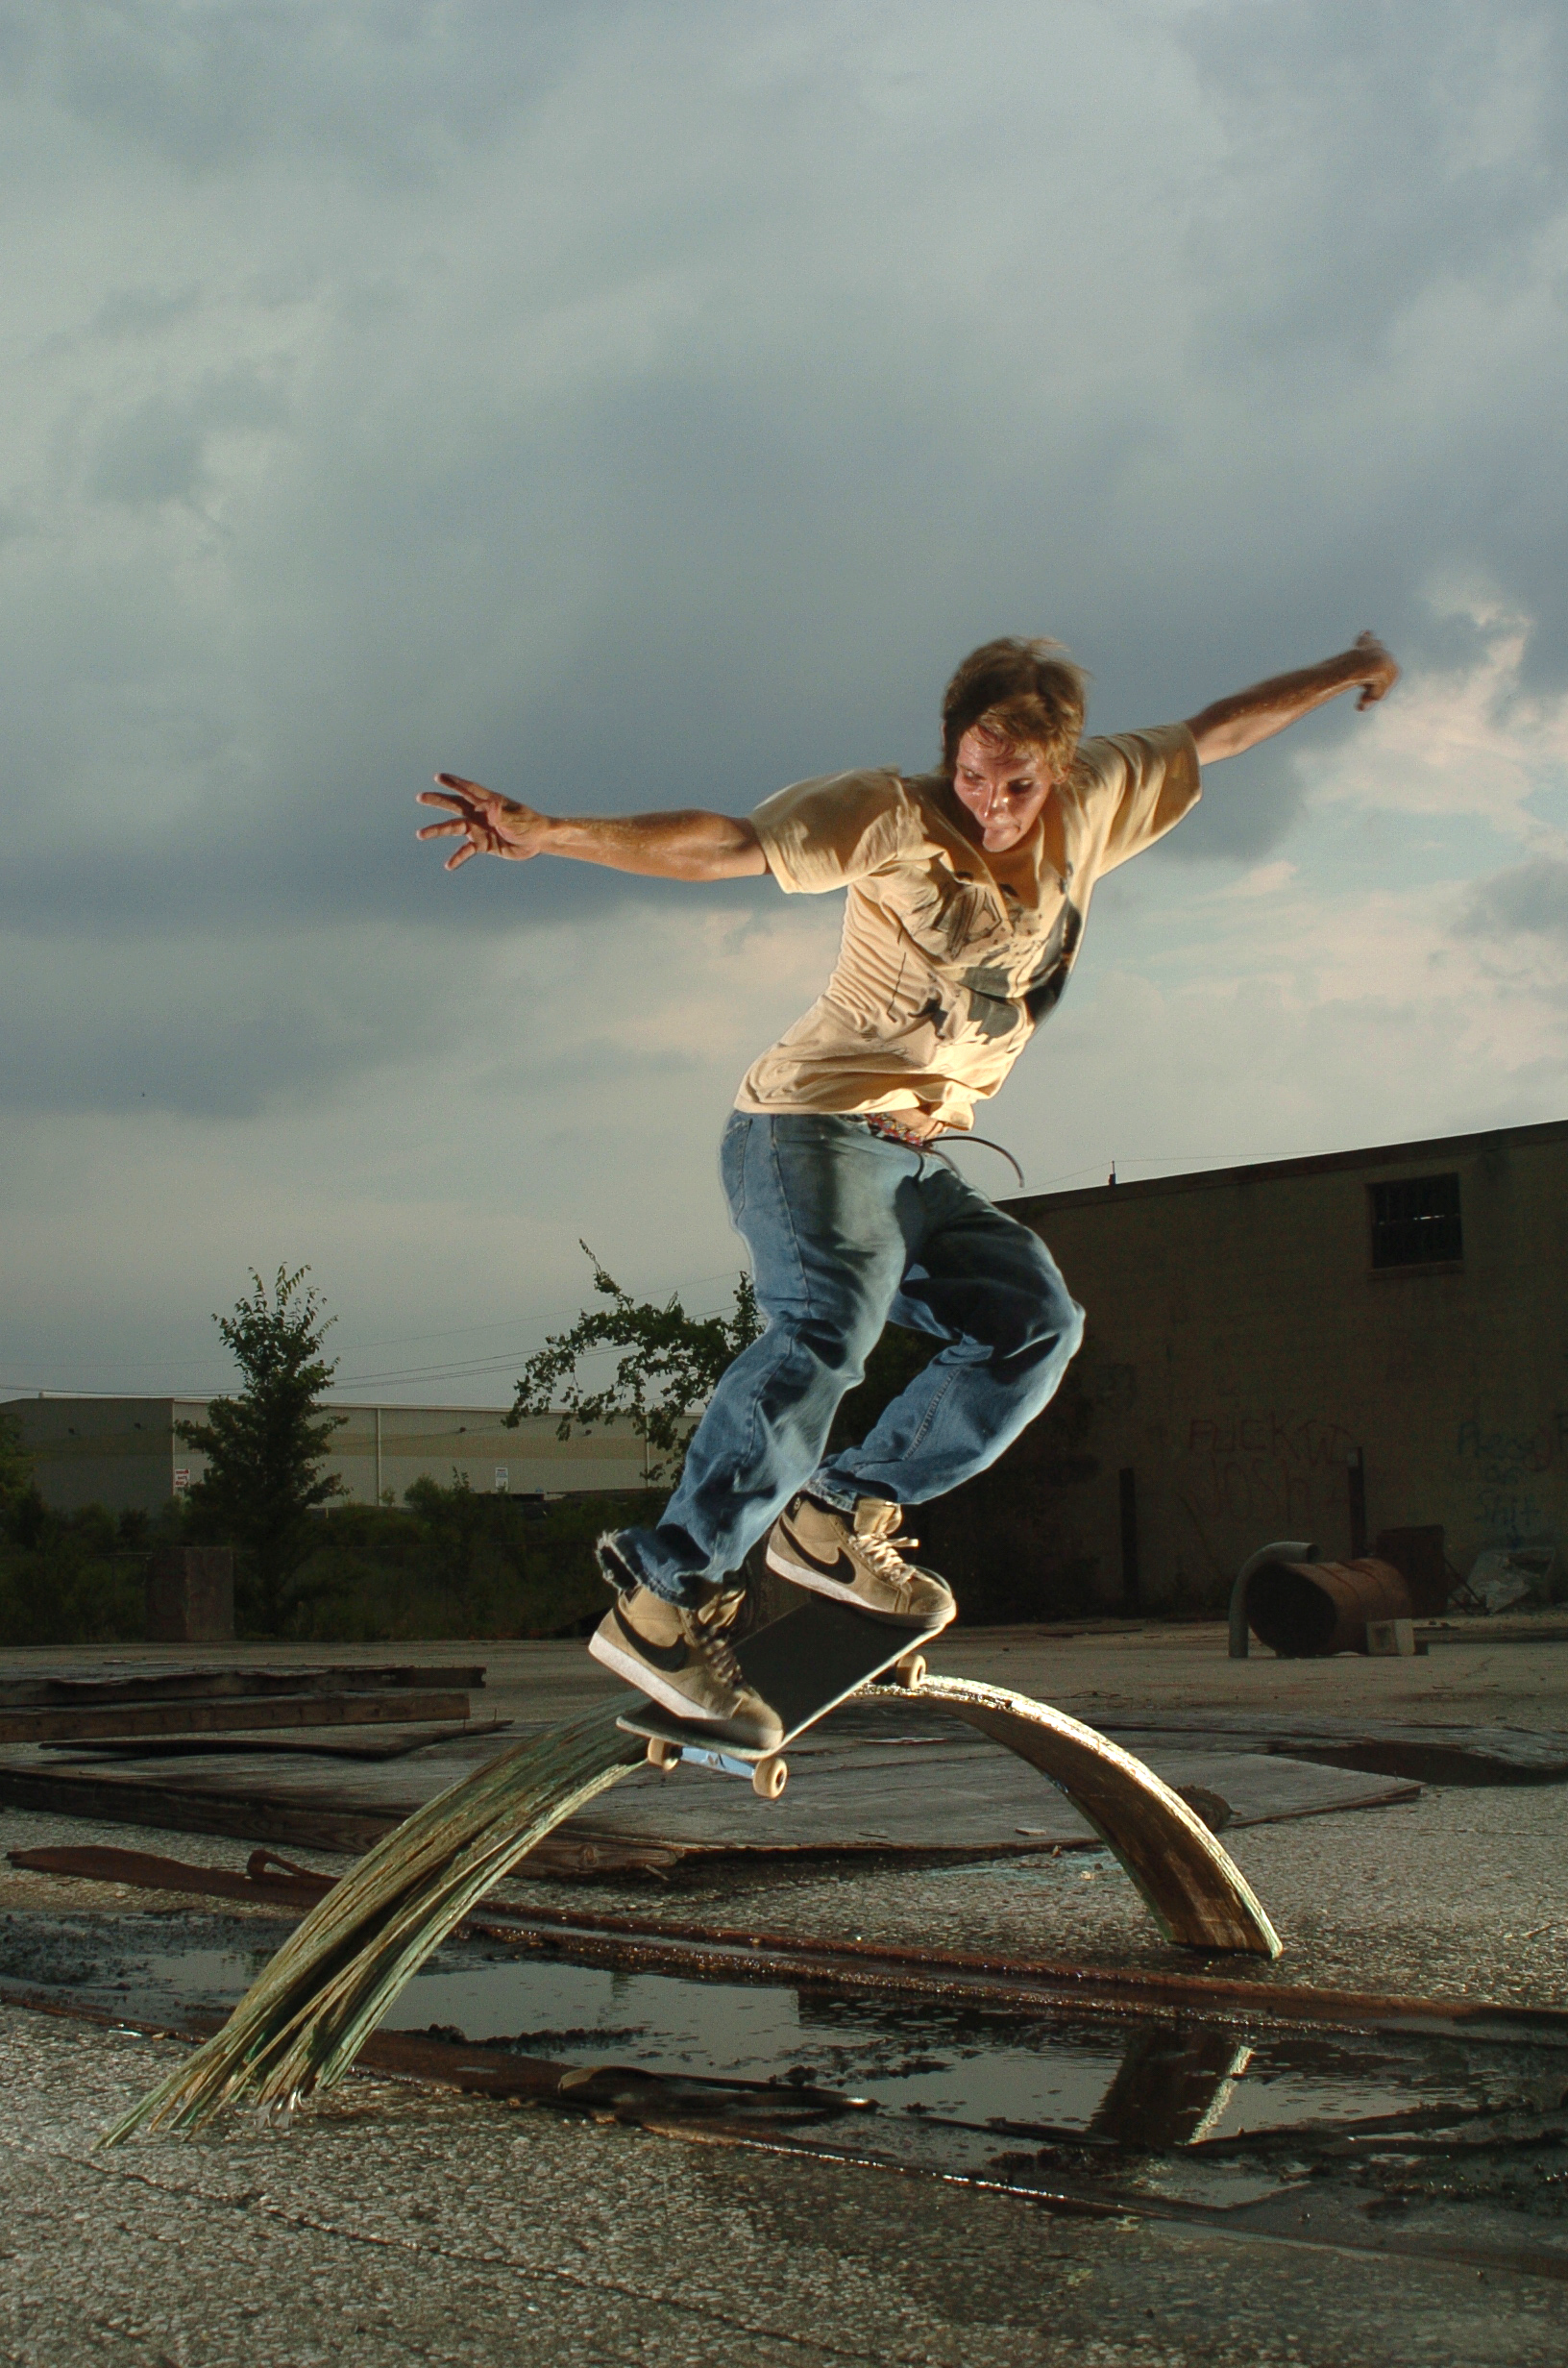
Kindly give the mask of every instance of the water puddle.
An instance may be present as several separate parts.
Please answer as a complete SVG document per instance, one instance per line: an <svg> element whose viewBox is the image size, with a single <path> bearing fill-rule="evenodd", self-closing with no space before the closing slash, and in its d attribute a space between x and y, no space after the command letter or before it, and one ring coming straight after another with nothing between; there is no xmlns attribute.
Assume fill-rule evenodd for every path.
<svg viewBox="0 0 1568 2368"><path fill-rule="evenodd" d="M449 1942L408 1986L383 2027L597 2071L583 2105L647 2118L649 2074L671 2084L652 2093L655 2121L716 2115L723 2130L855 2159L1072 2201L1073 2208L1148 2213L1241 2233L1428 2254L1568 2280L1568 2050L1559 2044L1403 2032L1377 2034L1078 2011L1052 2013L747 1980L590 1966L475 1938ZM228 2013L290 1928L219 1914L44 1916L0 1916L0 1988L154 2025Z"/></svg>
<svg viewBox="0 0 1568 2368"><path fill-rule="evenodd" d="M1349 2132L1369 2123L1556 2109L1568 2082L1564 2052L1404 2035L1342 2034L1127 2016L1024 2015L1009 2010L837 1994L830 1990L579 1965L472 1940L448 1943L403 1993L383 2027L587 2066L613 2065L669 2077L790 2084L848 2093L893 2114L979 2130L1066 2134L1153 2153L1297 2132ZM228 2012L261 1970L285 1930L216 1915L45 1917L0 1918L0 1982L154 2023Z"/></svg>

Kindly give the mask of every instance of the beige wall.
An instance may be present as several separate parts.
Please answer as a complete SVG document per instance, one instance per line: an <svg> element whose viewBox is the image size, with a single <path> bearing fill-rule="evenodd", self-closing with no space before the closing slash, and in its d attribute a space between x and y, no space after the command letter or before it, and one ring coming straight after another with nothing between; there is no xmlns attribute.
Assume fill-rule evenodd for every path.
<svg viewBox="0 0 1568 2368"><path fill-rule="evenodd" d="M1180 1592L1213 1593L1255 1547L1280 1537L1311 1537L1330 1557L1351 1546L1347 1458L1362 1450L1368 1530L1442 1522L1450 1558L1462 1573L1482 1546L1568 1536L1568 1122L1016 1201L1007 1204L1047 1241L1089 1320L1078 1374L1095 1405L1090 1446L1102 1470L1079 1492L1104 1600L1121 1596L1118 1470L1135 1471L1141 1585L1146 1603ZM1459 1271L1370 1268L1370 1184L1452 1171L1459 1173L1465 1255Z"/></svg>
<svg viewBox="0 0 1568 2368"><path fill-rule="evenodd" d="M341 1407L348 1419L335 1436L325 1467L343 1479L355 1500L374 1501L378 1493L377 1424L380 1419L380 1493L391 1491L398 1501L414 1479L428 1476L447 1487L458 1472L476 1492L519 1494L637 1488L645 1483L642 1444L624 1423L559 1442L552 1418L529 1418L512 1431L502 1425L502 1410Z"/></svg>
<svg viewBox="0 0 1568 2368"><path fill-rule="evenodd" d="M449 1487L456 1471L478 1492L527 1494L625 1490L644 1485L642 1444L623 1423L561 1443L551 1418L534 1418L508 1431L498 1409L330 1406L346 1418L323 1467L345 1482L352 1501L370 1502L390 1491L397 1502L414 1480L424 1476ZM184 1473L192 1485L206 1472L205 1458L175 1440L174 1424L206 1419L207 1402L167 1398L13 1399L0 1407L17 1424L45 1501L64 1511L98 1502L115 1513L132 1508L155 1512L166 1502Z"/></svg>
<svg viewBox="0 0 1568 2368"><path fill-rule="evenodd" d="M35 1457L35 1478L46 1502L63 1512L97 1503L114 1512L136 1508L154 1511L165 1503L175 1489L175 1470L201 1464L173 1439L175 1419L200 1420L206 1414L205 1402L166 1398L14 1399L0 1405L0 1413L13 1420L26 1449Z"/></svg>

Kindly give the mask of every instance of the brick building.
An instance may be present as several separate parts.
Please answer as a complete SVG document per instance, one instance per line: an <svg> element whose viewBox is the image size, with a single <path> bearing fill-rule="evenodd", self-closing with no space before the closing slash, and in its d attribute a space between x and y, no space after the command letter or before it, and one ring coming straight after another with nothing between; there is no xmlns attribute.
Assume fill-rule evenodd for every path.
<svg viewBox="0 0 1568 2368"><path fill-rule="evenodd" d="M1562 1541L1568 1530L1568 1122L1017 1199L1006 1204L1047 1242L1090 1321L1074 1377L1092 1407L1086 1441L1098 1471L1064 1494L1065 1518L1105 1606L1216 1596L1249 1552L1278 1537L1311 1538L1328 1557L1344 1557L1384 1529L1442 1523L1450 1559L1462 1575L1482 1547Z"/></svg>

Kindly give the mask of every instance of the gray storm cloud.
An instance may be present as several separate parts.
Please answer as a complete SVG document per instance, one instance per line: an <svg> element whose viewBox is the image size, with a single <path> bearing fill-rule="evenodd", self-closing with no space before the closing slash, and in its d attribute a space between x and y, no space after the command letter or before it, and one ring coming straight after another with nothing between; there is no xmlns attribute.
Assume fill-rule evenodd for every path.
<svg viewBox="0 0 1568 2368"><path fill-rule="evenodd" d="M1496 935L1510 936L1520 934L1555 939L1568 945L1568 859L1543 853L1478 883L1468 900L1464 925Z"/></svg>
<svg viewBox="0 0 1568 2368"><path fill-rule="evenodd" d="M451 881L413 841L413 792L447 765L555 809L753 803L782 781L855 763L930 761L942 680L967 647L1004 629L1056 632L1094 672L1093 728L1164 720L1375 627L1433 679L1474 665L1478 628L1433 586L1471 585L1530 627L1517 688L1539 701L1568 689L1560 411L1568 347L1568 20L1556 5L1205 5L1203 0L974 0L792 6L239 5L0 6L0 167L9 240L0 309L15 362L0 432L0 620L10 663L0 961L12 1024L0 1096L17 1113L174 1111L217 1122L411 1076L448 1029L467 1043L511 947L574 921L587 975L598 930L669 950L678 894L573 867L474 867ZM1305 795L1295 738L1239 762L1150 867L1254 865L1301 832ZM1551 934L1562 881L1545 857L1473 892L1488 929ZM589 1031L575 1061L614 1119L626 1055ZM775 907L765 884L713 900L740 930ZM1339 707L1301 728L1329 752L1358 728Z"/></svg>

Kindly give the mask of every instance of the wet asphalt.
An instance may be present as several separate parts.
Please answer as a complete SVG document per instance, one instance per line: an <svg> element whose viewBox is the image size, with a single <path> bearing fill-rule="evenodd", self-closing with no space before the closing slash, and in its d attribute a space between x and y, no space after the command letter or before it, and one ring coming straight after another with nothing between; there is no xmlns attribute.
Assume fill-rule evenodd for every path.
<svg viewBox="0 0 1568 2368"><path fill-rule="evenodd" d="M195 2141L152 2141L104 2157L94 2139L174 2059L177 2045L8 2008L0 2015L0 2356L19 2363L194 2364L551 2360L1045 2362L1087 2368L1446 2363L1556 2363L1568 2355L1568 2282L1131 2220L1063 2217L1034 2202L886 2170L729 2149L359 2078L284 2129L233 2119ZM1568 1905L1559 1788L1428 1789L1414 1805L1246 1830L1226 1838L1287 1941L1280 1965L1215 1968L1284 1982L1568 2007ZM593 1907L734 1923L765 1906L769 1928L1194 1970L1189 1957L1165 1948L1117 1868L1104 1858L1004 1865L711 1877L667 1888L595 1886ZM1406 1665L1399 1712L1568 1726L1568 1647ZM1194 1698L1193 1674L1265 1697L1268 1664L1226 1672L1186 1637L1166 1651L1106 1650L1093 1673L1115 1700ZM5 1813L0 1848L97 1839L225 1865L243 1862L243 1844ZM0 1909L12 1917L146 1912L148 1897L0 1870ZM1537 2165L1522 2207L1556 2233L1563 2183ZM1057 1690L1081 1715L1095 1713L1083 1683ZM1361 1665L1344 1680L1360 1693L1379 1678ZM196 1911L172 1897L158 1912L176 1920Z"/></svg>

